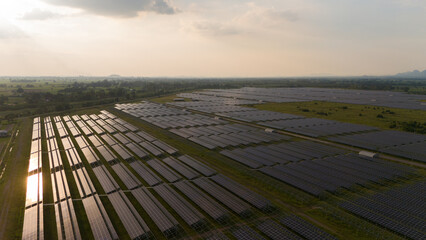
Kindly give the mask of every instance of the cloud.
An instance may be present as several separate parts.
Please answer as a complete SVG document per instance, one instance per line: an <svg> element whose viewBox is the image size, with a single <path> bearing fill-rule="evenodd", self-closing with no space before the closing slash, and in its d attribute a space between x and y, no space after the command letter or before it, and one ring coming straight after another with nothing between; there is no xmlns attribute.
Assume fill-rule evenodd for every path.
<svg viewBox="0 0 426 240"><path fill-rule="evenodd" d="M235 21L243 25L259 26L273 28L282 26L291 22L295 22L299 20L299 15L295 12L291 10L278 10L274 8L269 8L261 7L250 3L250 10L244 14L236 18Z"/></svg>
<svg viewBox="0 0 426 240"><path fill-rule="evenodd" d="M259 6L249 2L248 6L248 10L240 14L234 15L229 18L225 18L214 20L206 20L201 19L186 25L185 29L189 31L209 36L227 36L245 34L257 34L260 32L265 33L265 31L282 31L290 26L290 24L299 20L299 15L295 12L291 10L280 10L273 8L268 8Z"/></svg>
<svg viewBox="0 0 426 240"><path fill-rule="evenodd" d="M10 24L9 24L6 22L1 23L0 21L0 40L3 39L11 39L26 38L27 36L21 29L14 25Z"/></svg>
<svg viewBox="0 0 426 240"><path fill-rule="evenodd" d="M173 14L177 12L177 10L169 4L168 0L43 0L46 2L55 5L65 6L75 8L81 9L85 11L104 16L119 17L129 18L138 16L138 12L154 12L160 14Z"/></svg>
<svg viewBox="0 0 426 240"><path fill-rule="evenodd" d="M210 21L196 21L198 22L193 22L191 26L191 30L201 34L203 35L216 36L225 36L236 35L241 33L241 30L231 25L226 24L218 22Z"/></svg>
<svg viewBox="0 0 426 240"><path fill-rule="evenodd" d="M61 15L49 11L38 9L33 9L32 11L25 13L21 19L26 20L44 20L61 17Z"/></svg>

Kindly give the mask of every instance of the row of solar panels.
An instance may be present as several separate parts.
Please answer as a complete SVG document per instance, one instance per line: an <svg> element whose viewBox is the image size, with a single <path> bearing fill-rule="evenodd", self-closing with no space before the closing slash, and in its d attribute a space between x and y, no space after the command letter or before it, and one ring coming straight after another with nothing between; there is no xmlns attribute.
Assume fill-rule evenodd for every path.
<svg viewBox="0 0 426 240"><path fill-rule="evenodd" d="M211 135L209 136L191 137L187 139L196 143L209 149L221 148L225 148L231 146L247 145L255 143L255 144L264 143L277 142L275 141L288 140L289 137L280 134L270 133L258 130L256 131L251 131L235 133L227 134Z"/></svg>
<svg viewBox="0 0 426 240"><path fill-rule="evenodd" d="M67 152L73 149L73 146L71 141L67 138L62 140L66 142L63 142L64 148L65 148ZM83 203L86 205L93 205L93 202L97 202L95 197L92 202L91 198L87 200L83 200ZM76 161L70 161L71 164L69 165L74 166L79 162L78 160ZM128 219L128 215L127 217L124 217L128 214L123 214L123 219ZM65 206L67 206L65 202L62 203L62 208ZM116 200L111 200L114 206L115 201L116 202L118 201ZM96 214L96 210L94 216L99 216L99 214ZM72 155L72 153L67 153L68 156ZM56 207L57 211L59 211L58 207ZM104 215L106 214L102 214L102 210L100 215ZM100 231L96 231L98 232L99 235L100 233ZM63 231L59 232L61 233L65 232ZM95 236L97 235L94 231ZM87 208L91 208L84 206ZM72 156L71 159L73 159ZM76 176L75 173L74 176ZM80 181L75 181L78 182ZM58 223L59 225L59 220ZM90 185L89 183L88 185ZM116 199L115 197L114 199ZM98 211L97 213L99 213ZM100 234L99 236L101 236Z"/></svg>
<svg viewBox="0 0 426 240"><path fill-rule="evenodd" d="M194 114L192 115L178 115L162 117L142 117L141 119L159 127L164 129L175 128L192 127L199 126L216 125L228 123L223 120L215 119L200 115Z"/></svg>
<svg viewBox="0 0 426 240"><path fill-rule="evenodd" d="M36 117L38 118L34 118L33 121L32 136L32 140L36 140L40 138L41 138L41 130L40 117Z"/></svg>
<svg viewBox="0 0 426 240"><path fill-rule="evenodd" d="M347 123L340 122L334 125L311 126L302 127L298 128L294 128L286 129L287 131L304 135L312 137L321 137L335 135L350 134L364 132L375 131L379 129L377 128L363 125Z"/></svg>
<svg viewBox="0 0 426 240"><path fill-rule="evenodd" d="M255 109L253 108L237 106L233 105L229 105L229 103L223 102L218 102L198 101L194 101L190 102L170 102L166 104L181 107L207 113L221 113L242 112L246 112L255 111Z"/></svg>
<svg viewBox="0 0 426 240"><path fill-rule="evenodd" d="M345 123L322 119L314 118L306 118L302 116L281 113L269 111L263 111L252 108L224 105L226 104L221 105L209 106L209 102L180 102L178 103L168 103L172 105L184 107L191 109L210 113L214 113L219 116L232 118L237 120L249 122L259 122L259 124L273 128L284 129L288 131L313 137L317 137L353 133L367 131L377 130L377 128L356 124Z"/></svg>
<svg viewBox="0 0 426 240"><path fill-rule="evenodd" d="M283 164L316 158L346 153L344 150L324 145L309 141L301 141L299 142L289 142L283 143L242 148L238 148L231 150L224 150L220 153L234 160L251 168L259 168L265 166L271 166L278 163Z"/></svg>
<svg viewBox="0 0 426 240"><path fill-rule="evenodd" d="M353 154L342 155L313 160L308 160L295 163L291 163L283 165L282 164L270 167L260 168L261 172L286 183L316 196L320 195L326 191L333 192L337 191L341 187L349 189L355 185L366 185L372 182L379 183L385 180L394 180L400 178L405 178L409 175L414 173L414 169L399 164L386 162L382 160L370 158L366 158Z"/></svg>
<svg viewBox="0 0 426 240"><path fill-rule="evenodd" d="M166 235L176 231L175 226L175 221L167 221L169 214L160 215L158 218L158 210L156 215L154 215L154 220L165 233ZM144 201L146 208L151 211L156 205L158 209L159 207L160 212L164 212L162 210L156 202L151 202L147 199L151 199L149 192L144 191L137 189L132 191L136 198L140 200L140 201ZM163 177L167 177L170 181L174 181L172 178L177 176L173 172L166 168L162 163L157 160L151 160L147 163L154 167L154 169L162 174ZM102 137L105 142L109 143L112 147L120 144L107 135L103 135ZM176 206L185 206L179 203L175 203ZM181 214L189 214L185 211L181 211ZM125 176L121 175L121 179L125 178ZM94 139L95 135L90 137ZM169 199L174 199L173 197L169 197ZM197 218L195 222L200 221ZM98 145L100 141L98 138ZM195 224L192 221L191 224ZM135 161L131 163L136 163ZM189 219L186 220L189 221Z"/></svg>
<svg viewBox="0 0 426 240"><path fill-rule="evenodd" d="M376 151L387 153L394 155L400 156L419 161L426 162L426 136L419 134L410 133L397 131L378 131L380 132L361 133L352 135L332 137L327 139L333 141L346 144L352 146L360 147Z"/></svg>
<svg viewBox="0 0 426 240"><path fill-rule="evenodd" d="M183 128L170 130L170 131L179 135L186 138L193 137L208 136L212 135L227 134L245 132L258 130L259 129L253 127L247 126L240 124L227 124L225 125L221 125L201 127L197 127Z"/></svg>
<svg viewBox="0 0 426 240"><path fill-rule="evenodd" d="M202 174L209 175L214 174L214 172L209 172L208 168L203 171L204 166L200 166L199 163L186 156L182 156L177 159L170 157L163 159L162 162L158 160L150 160L146 162L165 178L167 175L164 170L165 164L172 167L172 169L189 179L194 178L193 183L208 193L208 195L202 193L188 181L178 181L173 184L190 199L192 200L205 210L210 216L219 221L225 221L230 216L225 213L220 211L220 205L215 205L213 200L210 196L221 202L235 213L244 216L249 215L251 211L243 201L243 203L239 202L228 195L226 191L223 192L224 188L243 199L259 209L267 210L270 206L269 201L249 191L237 183L228 179L221 175L216 175L211 178L214 182L204 178L197 178L198 176L190 172L184 173L185 170L178 170L178 167L181 167L183 162L189 166L197 166L195 168L200 172L205 172ZM161 188L163 191L163 187L168 185L161 184L154 187L155 191ZM121 143L126 143L126 140L120 139L124 136L116 135ZM171 177L168 181L174 181ZM178 163L178 165L174 167L172 166ZM172 206L172 203L167 203ZM200 223L197 220L197 225ZM173 172L169 169L168 171ZM179 213L180 215L184 213Z"/></svg>
<svg viewBox="0 0 426 240"><path fill-rule="evenodd" d="M123 110L128 109L154 109L163 108L163 105L151 102L142 101L142 102L135 104L136 103L122 104L116 104L117 109Z"/></svg>
<svg viewBox="0 0 426 240"><path fill-rule="evenodd" d="M41 119L39 117L33 119L33 128L28 171L25 206L23 229L22 235L22 239L29 240L38 240L44 239L43 209L43 196L42 161L41 131Z"/></svg>
<svg viewBox="0 0 426 240"><path fill-rule="evenodd" d="M77 136L75 139L87 161L88 161L93 170L104 191L108 194L108 198L112 204L128 233L132 239L144 238L150 236L150 231L148 227L136 210L130 202L126 195L121 192L119 186L112 176L100 160L98 156L83 136ZM126 170L122 171L124 166L120 166L121 168L112 167L116 172L123 173L119 176L126 176ZM89 136L96 139L95 143L99 143L101 140L94 135ZM89 205L93 205L93 201L87 201ZM98 232L93 233L100 236ZM94 200L96 204L96 194ZM112 158L117 159L114 156ZM112 152L110 152L111 156Z"/></svg>
<svg viewBox="0 0 426 240"><path fill-rule="evenodd" d="M258 110L254 108L249 108L253 110L249 111L246 110L242 111L237 111L229 112L225 113L221 112L219 107L216 116L217 115L221 116L249 122L260 122L276 120L304 119L303 118L305 117L302 116L282 113L270 111L266 111Z"/></svg>
<svg viewBox="0 0 426 240"><path fill-rule="evenodd" d="M170 235L177 231L177 222L164 208L147 190L138 188L132 191L132 192L157 225L166 235ZM141 172L137 169L142 169L143 173L150 171L148 175L155 176L154 173L139 162L131 161L130 164L131 166L135 167L136 172ZM129 179L136 179L132 177L129 178L130 175L125 173L118 168L114 169L119 176L122 181L127 185L126 182L129 182ZM115 146L119 146L121 145L110 136L105 134L106 135L102 135L102 139L113 148ZM174 176L172 172L162 166L164 168L155 168L159 171L165 176L169 175ZM95 136L90 136L89 139L93 139L94 145L98 146L103 143L101 143L100 139ZM174 204L177 206L184 206L178 202ZM150 162L151 164L155 163L160 164L154 160L149 160L154 162ZM141 174L141 176L146 178L148 174ZM168 198L176 201L172 196ZM126 186L131 188L133 186ZM128 158L122 158L126 160ZM153 177L158 179L158 177Z"/></svg>
<svg viewBox="0 0 426 240"><path fill-rule="evenodd" d="M365 196L352 199L340 203L339 206L352 213L380 225L405 237L418 240L425 239L426 225L426 205L423 197L426 195L426 183L424 180L416 183L406 184L399 187Z"/></svg>
<svg viewBox="0 0 426 240"><path fill-rule="evenodd" d="M137 107L141 105L139 104L135 104L132 109L130 109L122 110L137 117L154 117L167 116L184 115L189 114L191 113L185 111L173 108L170 108L163 105L157 105L160 107L149 109L139 108ZM118 105L116 105L116 108L118 109L121 107Z"/></svg>
<svg viewBox="0 0 426 240"><path fill-rule="evenodd" d="M29 162L28 172L29 174L30 175L37 172L41 171L42 165L42 152L41 139L39 138L36 139L31 141L30 155Z"/></svg>
<svg viewBox="0 0 426 240"><path fill-rule="evenodd" d="M71 138L68 136L61 138L61 140L68 163L71 168L74 179L85 210L95 239L119 239L104 208L97 194L93 184L73 143ZM71 205L72 201L63 201L55 205L55 209L57 213L65 207L68 206L68 210L74 207ZM62 237L66 237L72 232L69 225L66 231L58 232L58 237L65 233ZM79 238L77 230L77 222L75 222L76 226L72 228L75 235L74 237L78 239ZM59 229L63 221L57 222L58 229ZM62 122L59 117L58 122ZM61 124L56 125L60 126ZM68 131L64 128L65 131ZM64 180L63 184L65 184Z"/></svg>
<svg viewBox="0 0 426 240"><path fill-rule="evenodd" d="M269 121L261 123L262 125L275 128L284 129L293 132L314 137L347 134L376 130L378 129L362 125L343 123L321 119L311 118L303 118L299 119L289 119ZM262 115L268 115L266 111L246 111L242 108L243 112L229 113L223 115L228 116L241 120L250 121L257 120L261 121ZM412 154L406 151L402 150L399 155L402 156L418 160L421 158L418 153ZM200 105L199 102L186 102L182 103L172 103L175 105L180 105L184 106L188 105L189 109L194 104ZM398 155L399 150L393 149L388 152L391 153L395 153ZM220 113L220 106L216 106L216 107ZM274 113L278 115L281 113ZM228 107L225 104L224 107ZM249 117L245 119L248 115Z"/></svg>
<svg viewBox="0 0 426 240"><path fill-rule="evenodd" d="M50 169L53 196L58 239L81 239L81 235L79 229L72 199L63 165L62 158L60 154L60 150L55 135L48 137L47 140L47 146ZM61 138L69 135L68 134L61 120L58 116L54 118L55 123ZM54 133L53 129L46 130L52 127L49 116L44 121L46 133Z"/></svg>
<svg viewBox="0 0 426 240"><path fill-rule="evenodd" d="M270 219L264 221L256 224L256 228L260 230L263 234L271 239L276 240L287 239L291 240L312 239L316 239L333 240L337 238L307 222L299 217L295 215L289 215L281 218L279 221L282 225ZM265 238L251 228L247 226L243 226L237 228L232 231L232 235L239 240L264 240ZM298 233L299 235L295 234L294 232ZM291 229L292 231L288 230Z"/></svg>
<svg viewBox="0 0 426 240"><path fill-rule="evenodd" d="M287 96L282 97L277 94L273 94L257 92L258 93L249 91L247 92L241 91L245 89L242 89L231 89L227 90L219 89L215 89L207 91L198 92L194 92L192 96L190 95L185 95L186 93L177 94L179 95L177 96L190 98L196 100L208 101L229 103L232 104L240 104L238 103L247 104L257 104L265 102L296 102L307 101L298 98L301 96L291 98Z"/></svg>
<svg viewBox="0 0 426 240"><path fill-rule="evenodd" d="M232 105L241 105L258 104L259 102L260 101L255 101L242 99L238 99L233 97L232 98L228 98L218 97L214 95L210 96L202 94L192 93L181 93L176 96L184 98L188 98L199 101L206 101L216 103L220 103Z"/></svg>
<svg viewBox="0 0 426 240"><path fill-rule="evenodd" d="M344 136L329 137L330 140L346 144L353 146L365 148L424 162L426 159L426 140L419 135L394 131L377 131L378 129L373 127L362 125L346 123L314 118L309 118L291 119L291 114L289 119L284 119L261 122L258 124L274 128L283 129L292 132L313 137L318 137L340 135ZM232 112L220 115L231 117L238 120L250 121L257 120L261 120L264 115L268 116L268 111L245 111L243 107L241 112ZM209 103L191 102L185 102L183 103L173 103L174 105L187 106L189 109L192 106L202 106ZM173 130L176 134L186 137L190 136L185 131ZM206 147L211 147L211 144L201 141ZM220 111L220 107L214 102L216 108Z"/></svg>
<svg viewBox="0 0 426 240"><path fill-rule="evenodd" d="M358 104L362 104L380 106L411 109L426 109L424 104L420 101L424 99L422 95L418 95L408 94L400 92L380 91L352 90L346 89L307 88L242 88L240 89L216 89L207 91L203 91L201 95L206 95L227 98L235 98L261 101L276 102L313 101L313 100L345 103Z"/></svg>
<svg viewBox="0 0 426 240"><path fill-rule="evenodd" d="M173 178L178 175L175 173L162 162L158 160L153 159L153 160L146 161L150 166L171 182L175 180ZM190 174L194 175L194 170L189 170L189 168L184 165L173 158L170 157L163 160L171 166L174 166L174 169L178 172L182 174L186 174L186 177L191 178ZM181 159L187 163L188 163L188 166L193 166L203 172L210 174L215 173L211 169L186 156L182 156ZM104 141L110 143L112 146L120 144L111 137L112 136L103 135L102 137ZM139 188L134 190L133 191L139 192ZM248 196L253 196L253 194L245 194ZM186 211L181 211L182 216ZM156 186L155 189L163 187ZM173 199L171 196L169 199ZM177 206L180 204L174 204ZM135 163L134 161L130 164ZM171 205L173 203L168 203ZM198 220L194 222L199 222ZM235 202L234 207L235 209ZM159 185L162 186L164 185ZM188 221L190 220L185 220Z"/></svg>

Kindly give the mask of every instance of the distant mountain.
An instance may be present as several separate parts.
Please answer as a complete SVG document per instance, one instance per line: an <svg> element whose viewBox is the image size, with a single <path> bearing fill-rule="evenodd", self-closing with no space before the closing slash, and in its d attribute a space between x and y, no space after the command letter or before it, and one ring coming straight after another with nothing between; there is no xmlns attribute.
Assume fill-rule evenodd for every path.
<svg viewBox="0 0 426 240"><path fill-rule="evenodd" d="M426 70L422 71L423 72L416 70L409 72L399 73L394 76L398 77L415 78L425 78L426 80Z"/></svg>

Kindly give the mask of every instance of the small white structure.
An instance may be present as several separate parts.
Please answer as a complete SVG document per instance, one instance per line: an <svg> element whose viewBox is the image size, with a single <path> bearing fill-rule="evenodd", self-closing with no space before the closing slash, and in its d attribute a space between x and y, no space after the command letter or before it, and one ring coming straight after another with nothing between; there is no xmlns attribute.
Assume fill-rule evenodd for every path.
<svg viewBox="0 0 426 240"><path fill-rule="evenodd" d="M380 155L378 153L366 151L361 151L360 150L359 155L372 158L376 158Z"/></svg>
<svg viewBox="0 0 426 240"><path fill-rule="evenodd" d="M266 128L265 131L266 132L273 133L277 131L275 130L270 128Z"/></svg>

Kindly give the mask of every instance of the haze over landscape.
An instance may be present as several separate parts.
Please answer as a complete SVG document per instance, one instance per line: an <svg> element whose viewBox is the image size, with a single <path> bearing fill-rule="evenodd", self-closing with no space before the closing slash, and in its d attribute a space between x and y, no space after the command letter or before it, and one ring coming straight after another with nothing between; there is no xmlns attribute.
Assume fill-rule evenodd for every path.
<svg viewBox="0 0 426 240"><path fill-rule="evenodd" d="M22 76L41 75L68 76L72 75L103 76L118 74L123 76L218 77L301 76L336 76L391 75L416 69L425 70L426 54L426 2L421 0L374 0L348 1L326 0L322 1L306 0L233 0L229 1L153 0L128 0L122 1L80 0L76 1L54 0L5 0L0 2L0 76Z"/></svg>

